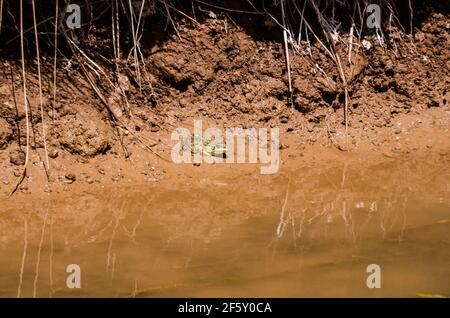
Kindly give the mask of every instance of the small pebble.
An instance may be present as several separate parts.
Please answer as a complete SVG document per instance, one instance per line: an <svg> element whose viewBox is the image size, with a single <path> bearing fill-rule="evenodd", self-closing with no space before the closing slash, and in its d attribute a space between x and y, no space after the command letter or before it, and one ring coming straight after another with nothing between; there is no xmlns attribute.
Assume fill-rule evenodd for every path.
<svg viewBox="0 0 450 318"><path fill-rule="evenodd" d="M122 176L120 175L114 175L111 177L112 181L117 182L119 181Z"/></svg>
<svg viewBox="0 0 450 318"><path fill-rule="evenodd" d="M76 181L76 175L73 173L67 173L65 176L66 179L70 181L70 183L72 183Z"/></svg>
<svg viewBox="0 0 450 318"><path fill-rule="evenodd" d="M48 156L53 159L57 158L59 154L58 150L57 149L53 149L49 151Z"/></svg>

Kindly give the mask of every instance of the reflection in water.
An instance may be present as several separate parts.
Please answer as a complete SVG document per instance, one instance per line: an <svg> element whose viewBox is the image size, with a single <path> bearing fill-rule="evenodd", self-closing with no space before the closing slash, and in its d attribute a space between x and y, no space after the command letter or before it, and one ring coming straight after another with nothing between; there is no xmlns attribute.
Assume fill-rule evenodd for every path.
<svg viewBox="0 0 450 318"><path fill-rule="evenodd" d="M419 293L450 296L450 212L448 172L446 163L431 166L415 162L396 162L367 167L353 166L287 168L276 176L262 176L258 174L226 175L219 178L205 178L175 185L163 182L157 185L143 184L128 188L117 188L107 192L87 193L77 197L54 196L38 202L2 202L0 224L0 296L36 296L43 297L74 296L162 297L167 296L280 296L292 297L315 296L415 296ZM382 289L367 289L367 265L375 263L382 267ZM66 285L68 264L78 264L81 269L81 289L68 289Z"/></svg>

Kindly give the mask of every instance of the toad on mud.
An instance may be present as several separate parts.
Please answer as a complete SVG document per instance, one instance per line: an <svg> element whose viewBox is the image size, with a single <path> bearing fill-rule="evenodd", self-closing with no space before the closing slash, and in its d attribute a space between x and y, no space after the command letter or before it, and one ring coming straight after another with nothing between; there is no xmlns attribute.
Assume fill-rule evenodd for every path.
<svg viewBox="0 0 450 318"><path fill-rule="evenodd" d="M193 154L202 154L211 156L226 158L227 146L220 142L206 138L199 134L191 134L187 137L183 140L182 149L188 151L189 151Z"/></svg>

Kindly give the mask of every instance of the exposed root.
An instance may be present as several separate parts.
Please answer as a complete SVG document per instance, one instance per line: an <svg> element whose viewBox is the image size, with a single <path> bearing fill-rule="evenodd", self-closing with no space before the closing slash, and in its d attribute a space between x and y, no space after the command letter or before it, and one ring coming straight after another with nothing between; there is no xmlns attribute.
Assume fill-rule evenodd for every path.
<svg viewBox="0 0 450 318"><path fill-rule="evenodd" d="M58 1L56 1L56 5L55 12L56 10L55 19L55 26L54 33L55 31L54 42L54 55L53 76L53 99L52 118L52 122L54 126L55 122L55 117L56 103L57 75L57 69L58 39L58 26L59 10Z"/></svg>
<svg viewBox="0 0 450 318"><path fill-rule="evenodd" d="M2 29L2 25L3 9L3 0L0 0L0 34Z"/></svg>
<svg viewBox="0 0 450 318"><path fill-rule="evenodd" d="M24 44L23 21L23 0L20 0L20 26L21 48L22 74L23 82L23 87L24 105L26 124L26 152L25 161L22 172L20 178L9 195L10 198L17 190L27 175L27 168L29 160L30 128L28 108L27 93L26 76L25 61ZM19 142L20 145L20 139Z"/></svg>
<svg viewBox="0 0 450 318"><path fill-rule="evenodd" d="M46 137L45 118L43 106L42 82L41 75L40 53L39 48L39 40L38 36L36 19L35 0L32 0L33 21L35 30L35 40L37 60L38 79L39 89L39 99L41 115L42 131L45 156L45 161L44 168L47 176L47 180L51 179L50 178L49 173L50 169L47 144Z"/></svg>

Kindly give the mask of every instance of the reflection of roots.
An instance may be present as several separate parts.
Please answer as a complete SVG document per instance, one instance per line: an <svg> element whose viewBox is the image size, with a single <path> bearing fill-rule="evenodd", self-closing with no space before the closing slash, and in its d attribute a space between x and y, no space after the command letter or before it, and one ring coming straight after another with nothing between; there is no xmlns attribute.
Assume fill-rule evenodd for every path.
<svg viewBox="0 0 450 318"><path fill-rule="evenodd" d="M21 295L21 290L23 279L23 275L26 257L27 252L28 238L28 222L25 216L24 219L24 247L22 259L21 268L19 278L19 284L18 288L17 297L18 299Z"/></svg>
<svg viewBox="0 0 450 318"><path fill-rule="evenodd" d="M281 211L280 218L280 223L278 224L277 231L277 236L280 237L282 236L284 232L285 226L287 224L288 220L289 219L285 218L285 210L287 205L289 193L290 180L290 176L289 174L289 178L285 196Z"/></svg>
<svg viewBox="0 0 450 318"><path fill-rule="evenodd" d="M53 216L51 216L50 219L50 248L49 267L49 274L50 290L51 296L54 292L53 285L53 258L54 250L53 231Z"/></svg>
<svg viewBox="0 0 450 318"><path fill-rule="evenodd" d="M161 292L165 292L172 291L182 288L185 288L189 286L188 285L182 284L176 284L164 286L157 286L148 288L140 289L142 290L137 290L137 283L135 280L135 289L132 294L128 296L133 298L140 297L145 297L154 296L160 294Z"/></svg>
<svg viewBox="0 0 450 318"><path fill-rule="evenodd" d="M119 219L120 218L116 217L116 220L109 243L107 254L106 266L107 270L107 271L111 271L111 275L113 275L115 259L115 254L114 254L112 263L111 261L111 254L114 237L115 237L119 223Z"/></svg>
<svg viewBox="0 0 450 318"><path fill-rule="evenodd" d="M368 193L364 199L356 198L340 193L321 193L319 197L305 198L299 206L293 207L297 212L287 213L285 207L287 195L281 213L280 221L277 228L277 238L284 236L287 229L284 225L291 224L294 237L293 244L295 248L299 243L315 242L328 238L337 239L336 234L343 233L341 239L357 244L368 235L379 235L380 239L385 239L387 235L398 227L400 231L398 240L401 241L406 221L406 214L408 195L402 191L398 193L392 193L386 198L377 193ZM290 200L291 204L296 204L296 200ZM328 200L323 200L325 195ZM330 199L333 195L335 199Z"/></svg>
<svg viewBox="0 0 450 318"><path fill-rule="evenodd" d="M44 239L45 228L47 220L48 212L47 212L44 217L44 219L41 233L41 237L38 249L36 266L36 270L33 288L33 298L36 298L37 287L37 283L39 274L39 268L41 252L42 247Z"/></svg>

